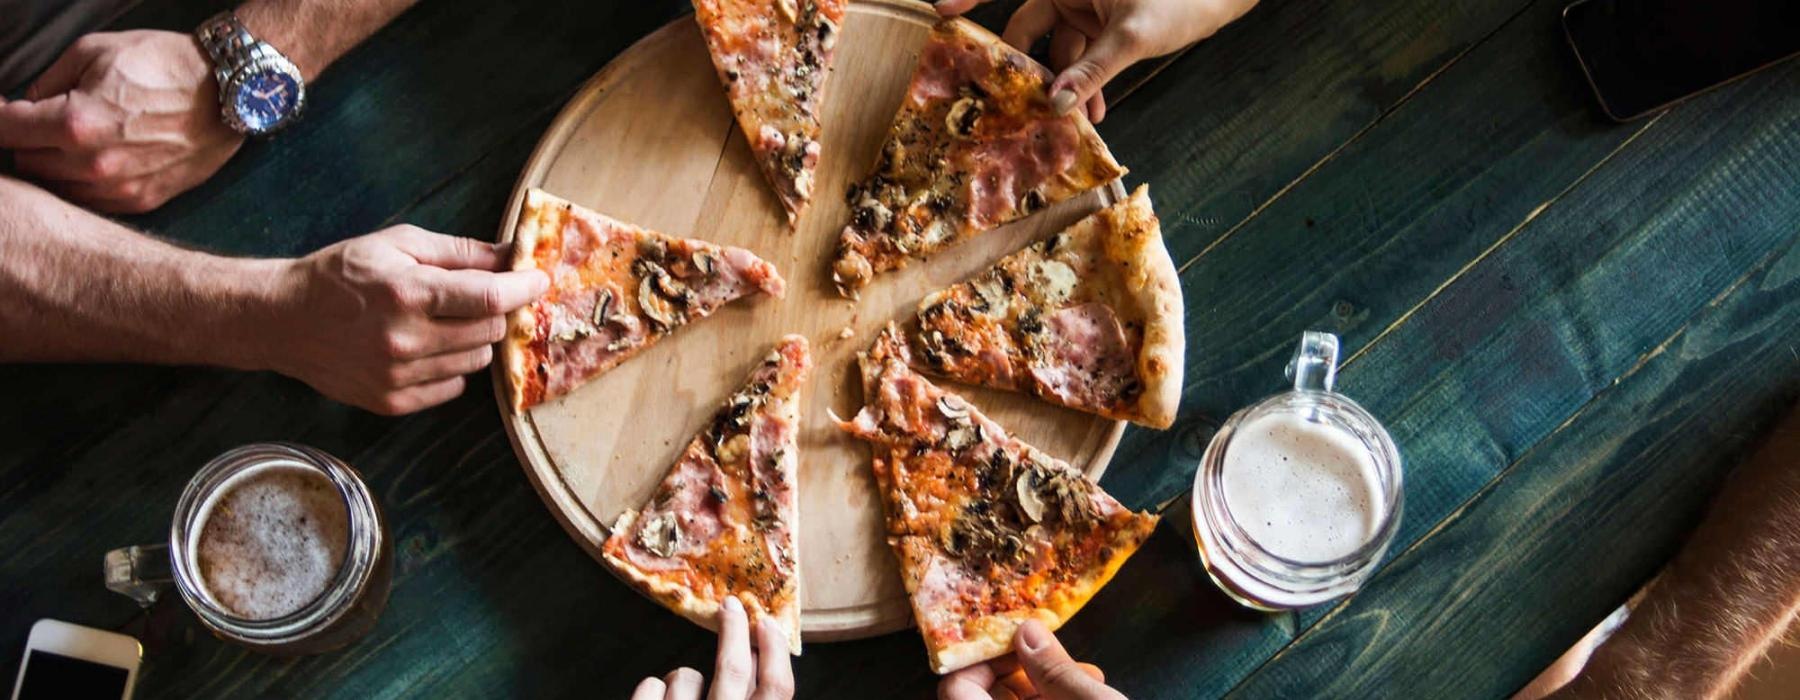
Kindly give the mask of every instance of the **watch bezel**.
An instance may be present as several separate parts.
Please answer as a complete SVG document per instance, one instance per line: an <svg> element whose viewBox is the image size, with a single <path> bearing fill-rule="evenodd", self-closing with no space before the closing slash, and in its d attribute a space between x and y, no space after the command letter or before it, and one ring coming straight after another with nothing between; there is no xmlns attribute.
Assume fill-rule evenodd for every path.
<svg viewBox="0 0 1800 700"><path fill-rule="evenodd" d="M239 133L251 136L264 136L280 131L296 121L306 107L306 85L301 73L293 63L277 53L267 52L256 52L260 54L234 68L226 80L221 94L220 109L222 118L228 127ZM291 78L296 86L296 92L292 106L281 115L271 124L262 128L254 128L243 120L236 108L236 96L244 87L244 83L252 76L270 70L282 73Z"/></svg>

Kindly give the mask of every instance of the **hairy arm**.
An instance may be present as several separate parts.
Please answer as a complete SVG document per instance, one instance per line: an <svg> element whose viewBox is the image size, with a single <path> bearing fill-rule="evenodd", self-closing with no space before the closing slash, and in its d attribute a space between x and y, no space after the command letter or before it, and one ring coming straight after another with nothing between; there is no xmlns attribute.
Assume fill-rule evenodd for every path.
<svg viewBox="0 0 1800 700"><path fill-rule="evenodd" d="M332 63L418 0L250 0L237 8L237 14L251 32L279 49L293 61L308 81L313 80Z"/></svg>
<svg viewBox="0 0 1800 700"><path fill-rule="evenodd" d="M451 399L463 391L465 375L487 365L506 328L504 314L543 294L549 280L536 270L504 272L506 250L493 244L400 226L344 241L299 259L230 258L181 248L142 235L69 204L32 185L0 176L0 362L95 361L220 365L240 369L273 370L300 379L330 397L384 414L408 413Z"/></svg>
<svg viewBox="0 0 1800 700"><path fill-rule="evenodd" d="M0 175L0 338L0 362L65 360L211 364L247 369L259 367L260 359L233 328L266 316L274 298L274 282L283 268L281 261L224 258L184 249L139 234L113 222L70 205L36 187Z"/></svg>
<svg viewBox="0 0 1800 700"><path fill-rule="evenodd" d="M1781 635L1800 607L1800 449L1800 411L1782 421L1767 445L1730 477L1700 526L1631 614L1624 626L1595 652L1581 674L1554 697L1660 698L1712 698L1728 693Z"/></svg>
<svg viewBox="0 0 1800 700"><path fill-rule="evenodd" d="M18 174L39 182L72 201L108 212L141 212L151 210L208 178L235 154L245 139L227 127L220 116L216 80L201 47L187 32L137 31L91 33L74 42L26 91L26 99L0 102L0 150L12 150ZM251 31L289 56L309 82L415 0L249 0L236 11Z"/></svg>

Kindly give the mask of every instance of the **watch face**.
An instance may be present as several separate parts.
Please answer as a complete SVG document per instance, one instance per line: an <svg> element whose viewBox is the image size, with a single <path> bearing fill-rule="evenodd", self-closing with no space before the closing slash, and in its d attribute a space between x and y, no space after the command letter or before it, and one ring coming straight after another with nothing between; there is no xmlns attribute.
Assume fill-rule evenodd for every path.
<svg viewBox="0 0 1800 700"><path fill-rule="evenodd" d="M233 108L246 127L253 132L261 132L273 128L294 112L300 87L292 76L276 70L263 70L248 76L241 82L233 100Z"/></svg>

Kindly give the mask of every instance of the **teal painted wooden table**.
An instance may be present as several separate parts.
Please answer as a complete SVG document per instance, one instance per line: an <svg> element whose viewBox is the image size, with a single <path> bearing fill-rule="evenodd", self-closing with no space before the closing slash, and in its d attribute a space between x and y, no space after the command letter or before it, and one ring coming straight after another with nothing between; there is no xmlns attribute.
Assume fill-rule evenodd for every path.
<svg viewBox="0 0 1800 700"><path fill-rule="evenodd" d="M1116 103L1100 130L1136 182L1151 182L1186 292L1189 340L1182 418L1171 432L1130 431L1103 483L1129 505L1169 510L1160 532L1062 635L1077 656L1097 663L1132 697L1501 696L1512 692L1651 575L1697 518L1720 477L1800 392L1800 68L1796 61L1645 121L1619 126L1600 119L1557 29L1558 2L1515 0L1269 0L1242 21L1175 59L1138 70L1111 90ZM0 664L10 680L30 622L45 616L131 632L147 640L142 696L625 696L637 679L682 665L709 667L712 637L633 594L601 570L558 527L520 472L484 385L438 410L392 420L345 408L279 376L180 367L0 367ZM315 87L309 119L275 141L249 146L211 182L136 223L166 237L231 253L290 256L397 221L486 238L530 148L572 89L637 38L683 14L685 2L437 2L415 8L339 64ZM345 652L294 661L255 656L211 638L172 601L144 612L99 585L103 551L164 535L175 496L196 466L232 445L271 438L313 443L362 468L390 514L398 560L391 604L373 634ZM1181 500L1205 440L1229 412L1275 389L1291 343L1306 328L1341 333L1348 359L1338 383L1390 426L1408 463L1405 523L1380 574L1354 599L1297 614L1263 615L1236 608L1210 586L1196 562ZM915 635L809 647L796 668L803 697L929 696L934 686ZM191 28L219 2L147 2L119 25ZM980 15L991 27L1005 19L997 6Z"/></svg>

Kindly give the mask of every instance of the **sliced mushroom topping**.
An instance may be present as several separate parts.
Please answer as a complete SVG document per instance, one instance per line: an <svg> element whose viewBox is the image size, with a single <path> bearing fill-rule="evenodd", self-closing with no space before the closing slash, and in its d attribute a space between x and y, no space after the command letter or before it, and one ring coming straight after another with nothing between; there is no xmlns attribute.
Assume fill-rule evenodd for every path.
<svg viewBox="0 0 1800 700"><path fill-rule="evenodd" d="M643 277L638 292L638 302L645 316L664 330L680 325L681 317L675 307L656 290L656 281L660 274Z"/></svg>
<svg viewBox="0 0 1800 700"><path fill-rule="evenodd" d="M669 300L685 304L691 297L691 291L688 286L670 274L663 274L655 276L657 290Z"/></svg>
<svg viewBox="0 0 1800 700"><path fill-rule="evenodd" d="M972 284L973 290L982 304L982 308L978 310L991 317L1002 318L1006 316L1010 305L1010 295L1003 290L1001 282L991 276L985 276L976 280Z"/></svg>
<svg viewBox="0 0 1800 700"><path fill-rule="evenodd" d="M795 22L799 19L799 9L797 0L777 0L776 4L780 15L790 23Z"/></svg>
<svg viewBox="0 0 1800 700"><path fill-rule="evenodd" d="M1042 260L1032 263L1027 276L1038 291L1040 300L1046 305L1057 306L1068 300L1071 296L1078 281L1075 271L1067 264L1056 260Z"/></svg>
<svg viewBox="0 0 1800 700"><path fill-rule="evenodd" d="M667 258L667 242L660 238L652 236L640 239L638 249L640 256L640 260L653 264L658 264Z"/></svg>
<svg viewBox="0 0 1800 700"><path fill-rule="evenodd" d="M980 426L971 422L966 418L958 420L952 420L944 438L944 447L953 452L960 452L982 441L983 437L983 432Z"/></svg>
<svg viewBox="0 0 1800 700"><path fill-rule="evenodd" d="M927 227L922 237L925 243L932 245L940 244L952 238L955 231L950 222L942 218L934 218Z"/></svg>
<svg viewBox="0 0 1800 700"><path fill-rule="evenodd" d="M638 533L637 540L639 545L654 555L665 558L673 556L682 543L682 535L676 515L670 511L649 517Z"/></svg>
<svg viewBox="0 0 1800 700"><path fill-rule="evenodd" d="M1039 494L1039 485L1034 483L1037 470L1029 469L1020 473L1015 482L1015 495L1022 514L1032 523L1041 523L1044 519L1047 507Z"/></svg>
<svg viewBox="0 0 1800 700"><path fill-rule="evenodd" d="M938 399L936 404L937 408L944 416L953 420L968 418L970 414L968 406L961 398L951 395L946 395Z"/></svg>
<svg viewBox="0 0 1800 700"><path fill-rule="evenodd" d="M560 342L571 342L588 337L595 333L595 329L586 325L575 325L553 336L552 340Z"/></svg>
<svg viewBox="0 0 1800 700"><path fill-rule="evenodd" d="M965 96L954 102L945 118L946 128L955 136L962 138L967 138L972 135L976 123L983 114L984 106L979 98L972 96Z"/></svg>
<svg viewBox="0 0 1800 700"><path fill-rule="evenodd" d="M703 277L710 278L715 274L716 268L716 262L714 256L708 252L703 250L696 250L691 257L692 263L695 268Z"/></svg>
<svg viewBox="0 0 1800 700"><path fill-rule="evenodd" d="M1017 207L1021 215L1028 215L1040 210L1046 205L1046 201L1042 193L1036 189L1032 189L1027 191L1021 196ZM1062 236L1060 232L1057 236Z"/></svg>
<svg viewBox="0 0 1800 700"><path fill-rule="evenodd" d="M592 326L599 326L604 325L611 314L614 297L612 289L603 289L598 296L591 317Z"/></svg>
<svg viewBox="0 0 1800 700"><path fill-rule="evenodd" d="M874 198L864 198L857 203L857 208L853 215L853 224L858 228L865 231L878 232L887 230L893 219L893 212Z"/></svg>
<svg viewBox="0 0 1800 700"><path fill-rule="evenodd" d="M817 33L821 50L828 52L834 49L837 39L838 29L836 24L828 18L821 15L818 19Z"/></svg>

